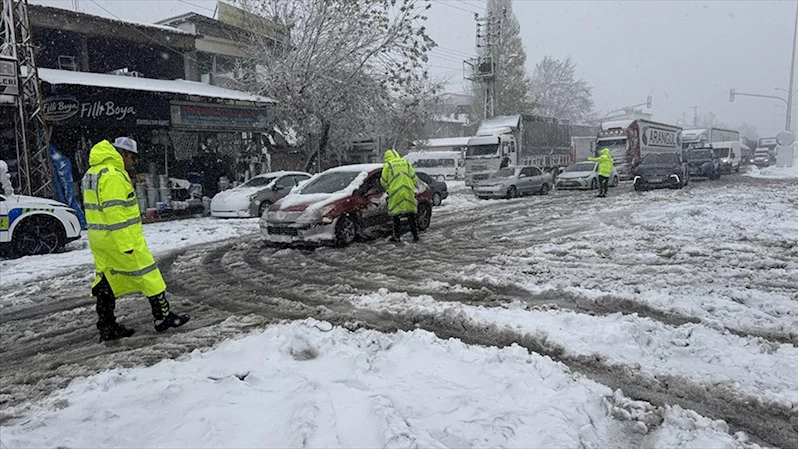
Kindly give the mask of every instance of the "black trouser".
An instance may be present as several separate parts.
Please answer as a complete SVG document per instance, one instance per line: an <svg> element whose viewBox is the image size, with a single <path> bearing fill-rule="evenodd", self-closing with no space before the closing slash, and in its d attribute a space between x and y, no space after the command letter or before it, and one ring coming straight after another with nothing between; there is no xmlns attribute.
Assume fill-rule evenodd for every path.
<svg viewBox="0 0 799 449"><path fill-rule="evenodd" d="M402 217L406 217L409 221L410 229L414 239L418 238L417 218L416 213L408 213L396 215L393 216L393 235L395 239L399 239L401 235L401 221Z"/></svg>
<svg viewBox="0 0 799 449"><path fill-rule="evenodd" d="M607 195L608 189L608 185L609 177L599 175L599 194L603 196Z"/></svg>
<svg viewBox="0 0 799 449"><path fill-rule="evenodd" d="M103 276L100 282L92 288L92 294L96 299L96 310L98 317L97 328L101 330L112 328L116 325L116 320L114 312L115 308L115 296L107 279ZM169 314L170 308L169 304L165 296L165 292L147 298L150 303L153 317L157 320L163 319Z"/></svg>

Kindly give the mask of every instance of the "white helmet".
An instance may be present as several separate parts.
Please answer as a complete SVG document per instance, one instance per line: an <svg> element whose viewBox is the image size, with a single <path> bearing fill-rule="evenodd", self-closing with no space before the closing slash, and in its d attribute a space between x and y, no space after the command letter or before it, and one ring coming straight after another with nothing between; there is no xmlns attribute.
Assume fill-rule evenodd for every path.
<svg viewBox="0 0 799 449"><path fill-rule="evenodd" d="M124 150L138 155L137 146L137 142L129 137L119 137L114 140L113 146L118 149Z"/></svg>

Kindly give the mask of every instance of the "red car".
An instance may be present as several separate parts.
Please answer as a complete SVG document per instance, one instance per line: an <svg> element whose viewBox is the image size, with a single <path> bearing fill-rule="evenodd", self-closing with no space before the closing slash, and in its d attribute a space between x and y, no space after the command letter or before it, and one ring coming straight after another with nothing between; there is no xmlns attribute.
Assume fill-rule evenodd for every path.
<svg viewBox="0 0 799 449"><path fill-rule="evenodd" d="M383 164L361 164L332 168L297 186L289 194L272 205L260 220L261 230L267 241L273 243L309 243L347 245L358 239L372 238L390 233L393 225L387 209L387 194L379 183ZM432 193L426 184L417 180L416 196L418 204L417 222L419 231L425 231L430 225L432 209Z"/></svg>

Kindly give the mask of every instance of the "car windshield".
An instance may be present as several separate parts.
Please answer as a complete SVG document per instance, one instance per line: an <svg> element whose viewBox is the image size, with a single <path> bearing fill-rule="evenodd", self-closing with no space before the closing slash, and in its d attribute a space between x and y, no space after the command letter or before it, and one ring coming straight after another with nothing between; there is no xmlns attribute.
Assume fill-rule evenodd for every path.
<svg viewBox="0 0 799 449"><path fill-rule="evenodd" d="M676 154L672 153L652 153L645 156L642 161L643 164L668 164L677 163L678 159Z"/></svg>
<svg viewBox="0 0 799 449"><path fill-rule="evenodd" d="M503 168L501 169L500 169L492 175L492 178L505 178L514 176L515 172L515 169L511 168Z"/></svg>
<svg viewBox="0 0 799 449"><path fill-rule="evenodd" d="M713 159L709 151L691 151L686 153L686 158L690 160L692 160Z"/></svg>
<svg viewBox="0 0 799 449"><path fill-rule="evenodd" d="M425 173L421 172L416 172L417 176L424 182L428 184L432 183L433 181L431 177Z"/></svg>
<svg viewBox="0 0 799 449"><path fill-rule="evenodd" d="M467 156L485 156L496 155L498 152L499 144L490 144L488 145L476 145L467 147Z"/></svg>
<svg viewBox="0 0 799 449"><path fill-rule="evenodd" d="M566 168L565 172L587 172L594 171L597 163L589 162L587 163L580 163L574 164Z"/></svg>
<svg viewBox="0 0 799 449"><path fill-rule="evenodd" d="M251 179L247 182L240 187L262 187L267 185L277 178L273 176L271 177L256 177Z"/></svg>
<svg viewBox="0 0 799 449"><path fill-rule="evenodd" d="M300 193L304 194L333 193L342 190L351 184L354 179L361 173L359 172L334 171L322 174L318 177L312 180L302 189Z"/></svg>
<svg viewBox="0 0 799 449"><path fill-rule="evenodd" d="M717 148L713 150L717 157L721 158L725 158L729 157L730 152L730 148Z"/></svg>

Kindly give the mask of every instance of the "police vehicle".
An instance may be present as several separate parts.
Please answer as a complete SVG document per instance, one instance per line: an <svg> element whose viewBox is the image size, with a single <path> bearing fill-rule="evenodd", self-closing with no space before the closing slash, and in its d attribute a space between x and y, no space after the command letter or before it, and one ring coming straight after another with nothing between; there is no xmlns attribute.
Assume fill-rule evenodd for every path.
<svg viewBox="0 0 799 449"><path fill-rule="evenodd" d="M15 255L24 255L47 254L62 250L66 244L80 238L81 227L75 211L63 203L49 199L20 195L0 195L0 247L8 249Z"/></svg>

